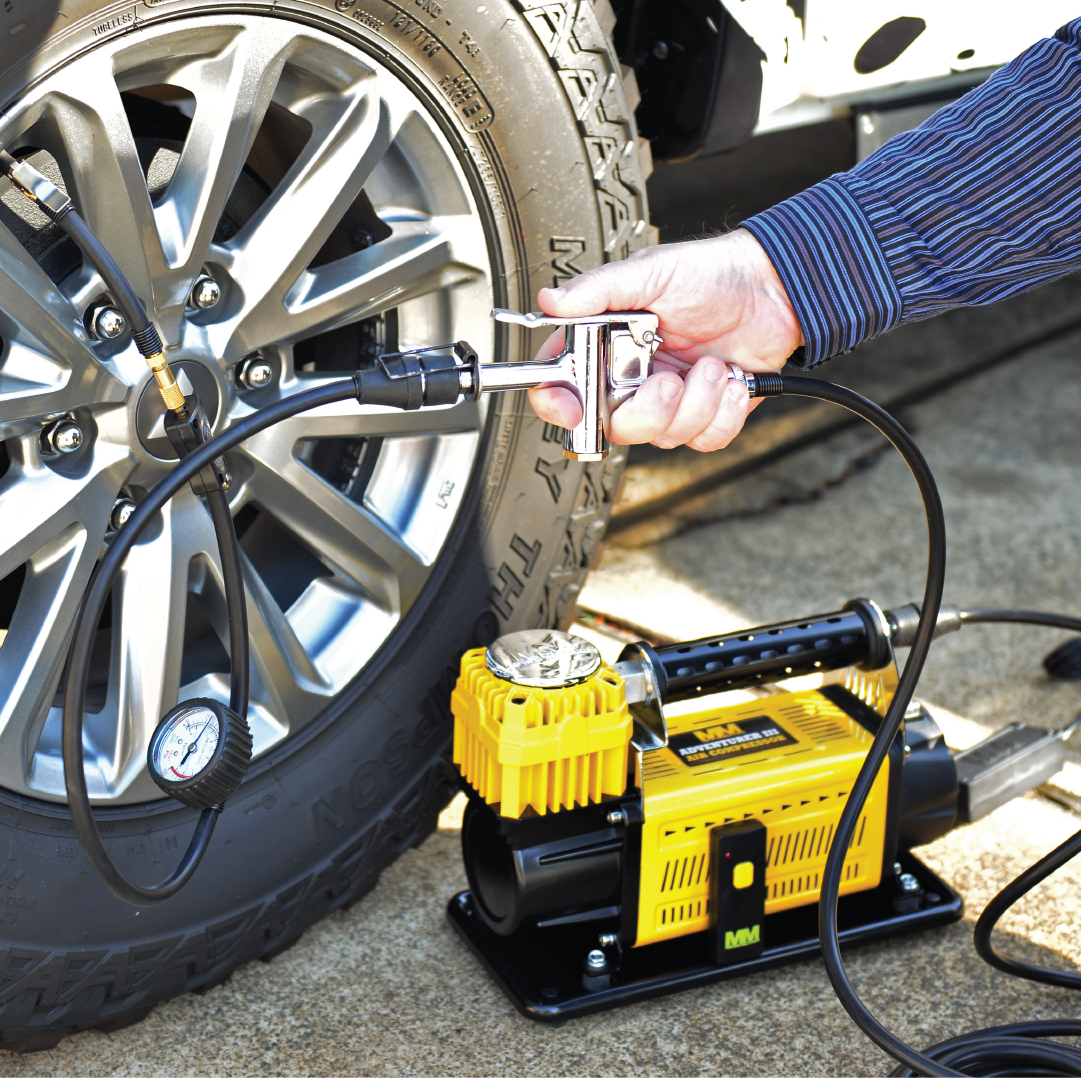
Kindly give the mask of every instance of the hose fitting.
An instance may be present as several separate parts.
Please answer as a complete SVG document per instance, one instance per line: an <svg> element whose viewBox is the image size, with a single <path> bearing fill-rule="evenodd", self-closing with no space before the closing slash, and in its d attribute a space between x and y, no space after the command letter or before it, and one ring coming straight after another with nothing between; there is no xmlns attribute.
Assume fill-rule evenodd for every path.
<svg viewBox="0 0 1081 1080"><path fill-rule="evenodd" d="M184 417L184 395L177 385L164 353L164 347L157 329L147 316L139 299L105 247L77 213L70 198L43 174L27 161L19 161L6 151L0 149L0 171L7 175L14 187L38 206L71 237L100 276L133 331L133 339L141 354L148 362L166 407Z"/></svg>

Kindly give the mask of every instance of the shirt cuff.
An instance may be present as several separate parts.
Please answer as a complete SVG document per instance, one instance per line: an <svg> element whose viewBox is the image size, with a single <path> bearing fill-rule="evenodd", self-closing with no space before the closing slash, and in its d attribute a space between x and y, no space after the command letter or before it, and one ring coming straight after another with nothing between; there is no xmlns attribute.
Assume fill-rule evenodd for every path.
<svg viewBox="0 0 1081 1080"><path fill-rule="evenodd" d="M811 368L900 323L903 304L888 263L863 210L838 178L830 178L742 223L762 245L780 277L804 334L806 345L789 359L797 366Z"/></svg>

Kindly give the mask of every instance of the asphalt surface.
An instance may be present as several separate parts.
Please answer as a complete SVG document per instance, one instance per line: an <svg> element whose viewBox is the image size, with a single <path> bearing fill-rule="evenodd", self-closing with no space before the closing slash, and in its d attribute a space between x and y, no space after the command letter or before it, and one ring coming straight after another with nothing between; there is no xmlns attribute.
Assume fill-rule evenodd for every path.
<svg viewBox="0 0 1081 1080"><path fill-rule="evenodd" d="M884 1075L893 1065L857 1031L836 1001L820 963L815 961L546 1028L520 1017L456 937L443 915L447 898L465 886L452 814L438 834L397 862L364 901L312 928L291 950L267 964L251 963L215 990L166 1002L139 1025L108 1035L88 1030L34 1056L0 1055L1 1075ZM824 438L811 421L768 415L771 401L758 410L758 452L782 449L735 476L646 451L631 458L636 477L657 497L674 493L660 511L616 532L582 597L582 606L677 639L833 609L852 596L869 596L888 606L919 597L925 561L925 530L916 490L900 461L871 433L851 427ZM846 358L835 370L879 396L923 386L902 413L939 479L951 540L946 601L969 606L1022 606L1081 612L1081 457L1076 450L1081 387L1076 358L1081 347L1081 283L1064 282L999 308L902 329ZM849 952L848 968L871 1009L901 1036L922 1047L972 1028L1020 1019L1076 1016L1073 995L999 975L977 959L971 944L972 922L999 887L1081 825L1079 816L1039 794L1017 800L918 852L966 898L964 922ZM1051 682L1039 660L1063 635L1047 630L977 626L936 643L919 694L940 719L951 745L960 748L1015 719L1059 728L1081 708L1081 685ZM1074 970L1081 961L1081 927L1077 918L1081 864L1063 868L1003 920L999 947L1026 959ZM1068 769L1054 781L1061 793L1080 792L1081 757L1071 751ZM707 480L685 498L686 469ZM933 387L935 371L956 372L953 385ZM803 424L804 445L789 448L792 424ZM609 657L620 643L600 637Z"/></svg>

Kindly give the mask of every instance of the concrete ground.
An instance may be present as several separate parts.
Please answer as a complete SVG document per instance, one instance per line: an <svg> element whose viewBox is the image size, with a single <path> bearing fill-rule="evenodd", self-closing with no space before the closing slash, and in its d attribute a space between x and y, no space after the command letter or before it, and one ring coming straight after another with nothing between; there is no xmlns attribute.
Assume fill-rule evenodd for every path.
<svg viewBox="0 0 1081 1080"><path fill-rule="evenodd" d="M446 900L465 885L452 813L439 832L392 867L366 900L310 929L295 947L269 964L251 963L218 989L163 1004L140 1024L110 1035L92 1031L66 1039L51 1053L0 1056L0 1075L883 1075L893 1064L860 1034L837 1003L819 962L812 962L547 1028L520 1018L458 939L443 917ZM581 596L581 607L676 639L831 609L864 594L888 606L919 598L925 559L925 532L916 490L900 461L870 432L858 427L834 431L825 412L766 401L744 439L714 459L684 451L633 453L627 495L600 566ZM938 477L951 544L946 601L968 606L1023 606L1081 613L1081 460L1078 443L1081 282L1067 281L997 307L902 329L824 370L881 400L895 400ZM921 1047L975 1027L1024 1019L1074 1016L1078 1003L1070 993L1009 978L982 964L971 946L972 923L996 890L1081 825L1081 817L1043 795L1032 794L918 852L966 898L966 921L946 928L849 952L848 969L869 1006L897 1033ZM951 746L962 747L1013 720L1062 727L1081 707L1081 685L1051 682L1039 659L1065 635L1035 628L974 627L937 643L918 694L941 720ZM1073 970L1081 964L1081 864L1065 867L1003 919L999 947L1024 958ZM1052 793L1063 801L1081 793L1081 758L1073 752ZM620 644L602 634L597 638L610 657Z"/></svg>

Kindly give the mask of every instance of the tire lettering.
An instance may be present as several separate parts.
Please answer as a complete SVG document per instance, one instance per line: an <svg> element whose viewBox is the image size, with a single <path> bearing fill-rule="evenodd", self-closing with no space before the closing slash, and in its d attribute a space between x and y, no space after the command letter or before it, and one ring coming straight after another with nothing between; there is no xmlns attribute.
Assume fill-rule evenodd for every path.
<svg viewBox="0 0 1081 1080"><path fill-rule="evenodd" d="M22 909L33 909L36 905L36 896L22 896L2 895L0 898L0 908L4 907Z"/></svg>
<svg viewBox="0 0 1081 1080"><path fill-rule="evenodd" d="M383 29L385 25L384 21L363 10L357 10L352 13L352 18L368 28L378 31Z"/></svg>
<svg viewBox="0 0 1081 1080"><path fill-rule="evenodd" d="M439 52L442 47L440 42L432 35L416 20L404 13L400 12L392 18L390 26L418 46L421 52L430 58Z"/></svg>
<svg viewBox="0 0 1081 1080"><path fill-rule="evenodd" d="M350 781L349 790L349 800L354 809L360 810L371 803L378 795L381 787L382 769L381 763L373 759L362 764L354 773Z"/></svg>
<svg viewBox="0 0 1081 1080"><path fill-rule="evenodd" d="M554 502L559 503L562 490L560 476L565 472L569 465L569 459L563 458L550 462L542 458L538 458L535 468L536 472L545 478Z"/></svg>
<svg viewBox="0 0 1081 1080"><path fill-rule="evenodd" d="M111 30L117 29L134 21L134 13L127 13L105 22L93 28L92 33L96 37Z"/></svg>
<svg viewBox="0 0 1081 1080"><path fill-rule="evenodd" d="M550 249L555 255L551 262L554 272L553 287L558 286L560 282L581 274L583 270L573 260L586 252L586 239L581 237L552 237L550 241Z"/></svg>
<svg viewBox="0 0 1081 1080"><path fill-rule="evenodd" d="M327 826L340 830L345 825L344 810L344 801L342 789L340 785L311 805L317 833L317 843L322 843L328 834Z"/></svg>
<svg viewBox="0 0 1081 1080"><path fill-rule="evenodd" d="M383 752L383 761L389 766L392 777L398 775L405 769L409 755L409 743L403 732L398 731L389 738Z"/></svg>
<svg viewBox="0 0 1081 1080"><path fill-rule="evenodd" d="M502 583L502 588L493 585L491 597L491 603L504 619L509 619L513 612L512 597L520 597L524 589L524 584L507 564L503 563L498 573L498 577Z"/></svg>
<svg viewBox="0 0 1081 1080"><path fill-rule="evenodd" d="M453 106L459 108L469 130L476 132L489 125L494 115L486 100L482 96L478 87L470 76L463 72L455 76L446 75L440 82L439 86Z"/></svg>
<svg viewBox="0 0 1081 1080"><path fill-rule="evenodd" d="M12 890L16 888L25 875L25 871L15 871L9 868L4 868L0 873L0 886Z"/></svg>
<svg viewBox="0 0 1081 1080"><path fill-rule="evenodd" d="M537 541L531 546L516 533L510 544L511 550L523 560L523 576L528 578L534 569L542 549L541 541Z"/></svg>

